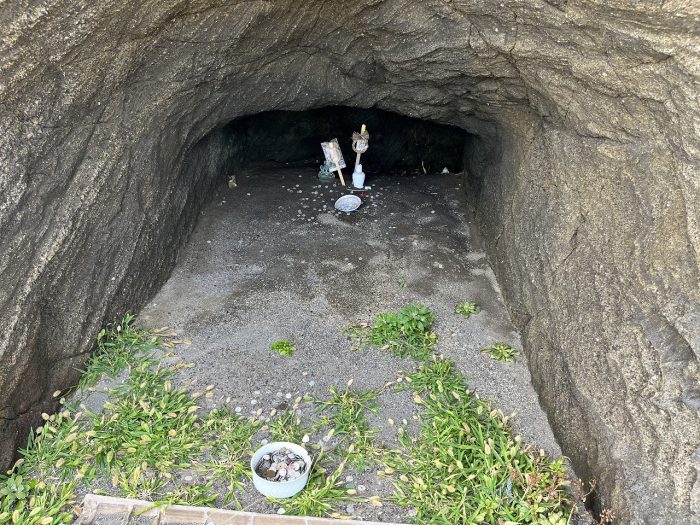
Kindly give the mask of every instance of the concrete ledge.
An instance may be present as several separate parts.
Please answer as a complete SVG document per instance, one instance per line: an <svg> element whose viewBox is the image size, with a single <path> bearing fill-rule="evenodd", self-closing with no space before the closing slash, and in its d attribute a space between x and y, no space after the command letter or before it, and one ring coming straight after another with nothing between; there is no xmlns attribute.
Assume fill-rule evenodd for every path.
<svg viewBox="0 0 700 525"><path fill-rule="evenodd" d="M73 525L91 525L101 518L112 518L122 525L128 525L134 517L151 518L153 525L168 524L237 525L331 525L335 524L354 525L403 525L394 523L347 520L278 515L269 515L192 506L174 505L159 507L154 507L152 502L88 494L83 501L83 511Z"/></svg>

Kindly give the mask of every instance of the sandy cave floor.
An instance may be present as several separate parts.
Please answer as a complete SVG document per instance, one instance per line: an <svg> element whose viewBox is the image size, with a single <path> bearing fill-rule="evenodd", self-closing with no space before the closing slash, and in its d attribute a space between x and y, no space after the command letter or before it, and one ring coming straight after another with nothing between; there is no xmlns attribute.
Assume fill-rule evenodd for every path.
<svg viewBox="0 0 700 525"><path fill-rule="evenodd" d="M512 426L528 441L557 457L561 453L532 386L524 355L515 363L503 364L478 351L498 340L520 349L520 338L510 321L495 278L471 226L460 177L452 174L400 177L368 177L369 190L363 206L352 215L334 211L333 204L342 193L339 185L320 184L313 169L259 167L237 174L237 188L222 190L204 212L170 279L138 317L139 324L151 327L169 326L193 342L180 350L183 359L196 365L176 375L180 385L196 392L213 383L215 396L201 399L206 409L225 405L244 415L268 414L272 408L283 409L299 396L327 397L330 385L342 387L352 378L357 389L375 389L394 379L400 370L412 370L416 363L378 350L354 351L341 329L352 322L370 321L378 312L395 311L414 300L427 305L437 317L433 328L439 335L438 351L453 360L478 394L507 414L516 413ZM389 392L380 397L380 412L370 418L384 444L396 443L396 427L386 422L407 420L409 431L415 424L416 407L409 393ZM410 511L389 505L377 508L363 502L338 510L368 520L410 521ZM358 488L360 496L391 494L391 479L379 477L371 470L364 473L346 471L348 487ZM240 500L246 511L277 512L247 483ZM288 337L298 349L292 357L284 358L269 351L270 343ZM456 303L475 300L483 311L466 320L453 311ZM313 409L302 405L302 419L312 416ZM269 438L261 431L256 440Z"/></svg>

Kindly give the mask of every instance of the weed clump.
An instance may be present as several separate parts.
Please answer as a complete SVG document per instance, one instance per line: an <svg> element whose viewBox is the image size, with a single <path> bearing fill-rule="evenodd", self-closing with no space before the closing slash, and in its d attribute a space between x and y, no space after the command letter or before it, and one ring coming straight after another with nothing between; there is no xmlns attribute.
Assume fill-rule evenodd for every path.
<svg viewBox="0 0 700 525"><path fill-rule="evenodd" d="M362 473L371 464L381 459L383 455L383 449L374 441L377 431L371 428L367 413L377 413L379 391L363 391L351 390L352 379L344 390L340 391L334 387L330 387L331 398L324 400L309 398L325 413L317 424L317 428L330 427L332 433L340 437L342 446L346 446L344 453L346 461Z"/></svg>
<svg viewBox="0 0 700 525"><path fill-rule="evenodd" d="M149 331L135 327L133 323L135 316L127 313L120 323L112 328L105 328L100 331L97 338L97 350L90 356L82 373L78 386L79 391L93 385L104 375L113 379L126 369L149 360L152 351L156 349L164 343L164 337L172 333L164 332L163 330Z"/></svg>
<svg viewBox="0 0 700 525"><path fill-rule="evenodd" d="M271 502L281 506L287 514L303 516L318 517L347 518L334 510L336 506L343 503L363 502L367 499L354 496L355 490L344 488L344 481L341 477L346 464L344 460L330 475L326 475L326 470L319 465L323 457L319 457L314 464L306 487L303 491L288 499L282 499L268 498Z"/></svg>
<svg viewBox="0 0 700 525"><path fill-rule="evenodd" d="M519 352L511 346L498 342L497 342L480 351L483 353L487 353L494 359L503 362L513 362L520 356Z"/></svg>
<svg viewBox="0 0 700 525"><path fill-rule="evenodd" d="M349 335L355 349L370 346L380 347L399 357L410 357L420 360L428 359L437 343L437 334L430 329L435 318L432 312L426 307L418 303L413 303L400 309L398 313L382 313L377 315L373 325L362 324L350 326L343 331Z"/></svg>
<svg viewBox="0 0 700 525"><path fill-rule="evenodd" d="M301 443L303 439L310 431L302 425L301 419L294 408L283 412L278 416L272 419L269 424L269 429L272 439L276 441L284 441L297 443Z"/></svg>
<svg viewBox="0 0 700 525"><path fill-rule="evenodd" d="M455 307L455 313L462 315L466 320L473 314L477 314L481 311L479 306L474 302L472 301L468 301L463 303L457 304Z"/></svg>
<svg viewBox="0 0 700 525"><path fill-rule="evenodd" d="M417 510L416 523L423 524L449 525L476 523L505 523L566 525L571 511L565 490L568 482L563 458L551 461L542 450L536 451L523 444L519 436L513 437L508 424L508 418L470 392L462 376L451 361L435 356L430 362L422 365L399 384L400 388L413 390L415 402L421 406L422 431L418 439L412 439L400 429L401 453L387 456L390 467L397 476L395 498L400 505L413 507Z"/></svg>
<svg viewBox="0 0 700 525"><path fill-rule="evenodd" d="M228 485L225 503L235 500L233 491L242 486L240 480L247 474L246 461L258 423L223 409L215 409L205 415L198 415L197 395L173 387L171 380L174 371L186 365L161 367L151 354L154 350L174 347L177 341L164 339L175 334L137 329L132 326L133 316L127 316L115 329L103 330L99 335L97 352L89 360L76 392L78 400L69 404L61 397L62 410L55 414L42 414L43 423L30 434L27 447L20 451L21 457L6 475L0 475L0 525L52 525L74 522L72 508L78 492L108 493L119 496L152 500L155 505L172 504L209 505L219 497L213 481L222 481ZM122 384L109 392L110 398L100 413L92 413L81 405L81 394L104 375L115 377L126 371L130 372ZM188 472L200 472L205 481L195 484L184 483L181 474ZM94 486L100 480L107 482L108 491ZM210 443L217 443L214 451Z"/></svg>
<svg viewBox="0 0 700 525"><path fill-rule="evenodd" d="M291 357L296 349L296 348L288 339L284 339L284 340L273 342L270 347L270 351L278 353L280 356L287 357Z"/></svg>

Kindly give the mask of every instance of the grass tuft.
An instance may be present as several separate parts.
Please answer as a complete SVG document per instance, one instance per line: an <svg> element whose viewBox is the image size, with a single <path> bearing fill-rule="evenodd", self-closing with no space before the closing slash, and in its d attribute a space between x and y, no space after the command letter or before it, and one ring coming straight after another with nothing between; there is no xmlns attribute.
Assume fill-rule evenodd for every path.
<svg viewBox="0 0 700 525"><path fill-rule="evenodd" d="M279 415L271 420L269 424L269 430L272 438L276 441L284 441L296 443L301 443L304 436L310 433L310 430L302 426L301 419L297 414L295 409L291 409L283 412Z"/></svg>
<svg viewBox="0 0 700 525"><path fill-rule="evenodd" d="M400 309L399 313L382 313L376 316L374 324L370 326L366 325L351 326L343 330L353 342L353 348L361 348L369 345L382 348L399 357L410 357L421 360L428 359L437 343L437 335L431 329L434 318L433 313L426 307L418 303L413 303Z"/></svg>
<svg viewBox="0 0 700 525"><path fill-rule="evenodd" d="M76 492L95 491L120 496L153 500L156 505L174 503L209 505L219 497L214 481L222 481L228 485L227 503L234 499L233 491L241 486L240 479L248 473L246 464L257 423L221 409L199 417L196 396L172 386L171 378L177 367L160 369L150 352L162 346L170 349L176 343L164 340L165 334L158 335L131 327L133 316L127 316L117 328L100 333L97 353L89 360L80 385L85 389L105 374L114 378L126 369L130 373L123 383L110 392L110 399L99 414L88 412L77 400L75 408L66 405L56 414L43 414L43 424L31 432L27 447L20 451L21 458L6 475L0 475L0 525L51 525L74 522L72 510ZM181 483L179 474L201 472L199 483L190 484ZM99 481L108 489L93 485Z"/></svg>
<svg viewBox="0 0 700 525"><path fill-rule="evenodd" d="M466 320L473 314L477 314L481 311L479 306L475 302L471 301L468 301L463 303L457 304L455 307L455 313L461 314Z"/></svg>
<svg viewBox="0 0 700 525"><path fill-rule="evenodd" d="M551 460L544 453L523 445L520 436L513 437L506 417L470 392L464 380L451 361L435 356L432 361L421 366L399 386L404 389L409 387L415 394L414 401L420 405L422 428L419 437L412 439L399 428L402 452L387 456L388 463L396 477L396 500L399 505L416 508L416 523L423 524L448 525L474 523L508 523L566 525L571 509L565 490L568 483L563 459Z"/></svg>
<svg viewBox="0 0 700 525"><path fill-rule="evenodd" d="M514 362L520 355L518 351L512 347L499 342L497 342L480 351L483 353L487 353L494 359L503 362Z"/></svg>
<svg viewBox="0 0 700 525"><path fill-rule="evenodd" d="M284 339L284 340L273 342L270 347L270 350L277 353L281 356L287 357L291 357L296 349L294 345L290 343L288 339Z"/></svg>
<svg viewBox="0 0 700 525"><path fill-rule="evenodd" d="M203 438L207 444L204 449L209 457L203 461L195 461L195 469L204 474L208 474L212 479L223 482L227 488L227 492L224 498L224 503L229 504L233 502L239 507L235 492L243 488L242 479L251 476L248 464L251 454L251 448L253 437L260 427L260 422L236 414L227 408L213 409L203 420Z"/></svg>
<svg viewBox="0 0 700 525"><path fill-rule="evenodd" d="M370 465L383 458L383 450L375 441L376 430L371 428L367 413L375 413L379 410L377 401L379 392L375 391L361 391L351 390L351 380L344 390L340 391L334 387L329 388L331 397L326 400L312 399L320 408L324 414L318 426L330 427L333 434L341 438L338 448L346 447L343 454L347 461L361 473Z"/></svg>
<svg viewBox="0 0 700 525"><path fill-rule="evenodd" d="M104 375L113 379L126 369L148 360L151 351L157 348L163 343L163 339L155 334L133 326L134 315L127 314L117 326L102 329L99 333L97 339L97 349L87 361L85 368L82 372L78 387L79 391L93 385Z"/></svg>
<svg viewBox="0 0 700 525"><path fill-rule="evenodd" d="M341 477L347 462L343 461L328 477L324 468L320 467L321 457L318 457L312 468L308 483L304 490L291 498L285 499L268 498L268 500L284 509L286 514L315 517L321 517L342 518L346 517L334 510L337 505L350 503L367 501L366 499L349 494L347 489L343 488L344 482Z"/></svg>

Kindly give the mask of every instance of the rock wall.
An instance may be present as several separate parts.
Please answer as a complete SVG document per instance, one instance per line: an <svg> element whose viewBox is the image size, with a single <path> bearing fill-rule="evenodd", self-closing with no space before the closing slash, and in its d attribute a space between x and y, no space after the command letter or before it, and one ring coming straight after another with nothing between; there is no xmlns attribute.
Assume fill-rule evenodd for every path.
<svg viewBox="0 0 700 525"><path fill-rule="evenodd" d="M698 98L700 6L691 1L610 1L462 0L321 2L188 0L74 2L11 0L0 6L0 315L0 463L7 464L30 424L52 404L51 392L70 385L101 324L143 304L166 277L211 188L225 179L231 147L218 131L198 145L201 138L239 116L275 109L301 110L329 105L372 107L458 126L477 136L467 147L480 221L515 320L523 327L533 376L563 447L582 475L598 478L597 505L614 507L622 523L697 523L700 507L699 327L698 254L700 247L700 113Z"/></svg>
<svg viewBox="0 0 700 525"><path fill-rule="evenodd" d="M487 176L473 185L479 190L476 202L481 230L490 241L490 258L501 283L505 283L505 297L526 346L534 383L560 441L582 479L599 482L593 506L614 508L622 523L700 523L698 471L700 388L698 358L698 332L700 328L697 257L688 223L688 203L698 195L688 191L673 154L659 144L592 139L546 126L536 132L524 148L509 143L502 152L493 151L486 155L496 162L484 168L477 155L470 155L471 169ZM467 151L486 150L475 143Z"/></svg>

